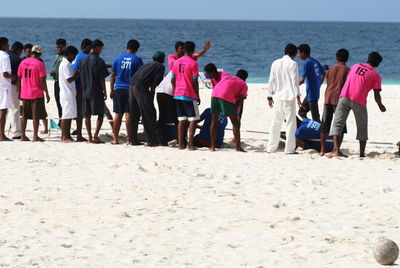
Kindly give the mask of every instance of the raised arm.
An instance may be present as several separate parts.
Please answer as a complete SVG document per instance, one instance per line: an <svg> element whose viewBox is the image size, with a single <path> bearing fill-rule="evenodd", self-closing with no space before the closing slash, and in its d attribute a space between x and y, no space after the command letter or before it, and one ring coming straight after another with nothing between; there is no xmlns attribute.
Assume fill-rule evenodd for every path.
<svg viewBox="0 0 400 268"><path fill-rule="evenodd" d="M200 57L206 53L211 47L211 42L209 39L205 44L203 50L200 51L195 53L195 54L192 56L196 59Z"/></svg>

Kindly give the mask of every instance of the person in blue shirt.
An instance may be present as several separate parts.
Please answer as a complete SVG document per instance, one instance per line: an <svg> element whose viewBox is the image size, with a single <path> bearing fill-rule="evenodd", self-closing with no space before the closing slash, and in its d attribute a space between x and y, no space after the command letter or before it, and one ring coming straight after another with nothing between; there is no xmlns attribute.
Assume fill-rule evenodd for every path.
<svg viewBox="0 0 400 268"><path fill-rule="evenodd" d="M76 141L79 142L83 142L88 141L82 135L83 113L83 94L82 90L80 77L79 76L75 82L76 88L77 117L76 120L76 130L71 134L77 136ZM75 72L81 71L80 70L80 62L87 56L90 51L92 43L93 42L89 39L83 39L81 43L81 50L82 51L77 54L75 59L72 63L72 67Z"/></svg>
<svg viewBox="0 0 400 268"><path fill-rule="evenodd" d="M304 119L300 124L295 134L296 138L296 145L306 150L311 149L315 150L320 152L321 147L320 132L321 124L315 120L309 119ZM332 137L328 137L326 144L326 151L331 152L334 146Z"/></svg>
<svg viewBox="0 0 400 268"><path fill-rule="evenodd" d="M203 125L201 126L200 133L194 137L194 143L196 147L210 147L211 143L210 129L211 125L212 117L210 108L208 108L201 114L199 122L204 121ZM224 132L226 127L228 123L228 121L227 117L221 114L219 114L217 125L217 130L216 147L219 148L222 146L224 138Z"/></svg>
<svg viewBox="0 0 400 268"><path fill-rule="evenodd" d="M123 115L125 114L126 122L126 128L129 129L129 113L130 109L129 104L129 88L132 77L140 67L142 67L143 63L142 59L136 55L140 45L137 40L129 40L127 44L127 52L117 57L112 64L112 69L110 81L110 89L111 87L110 97L113 101L113 110L116 115L113 124L113 136L112 144L119 144L118 138Z"/></svg>
<svg viewBox="0 0 400 268"><path fill-rule="evenodd" d="M307 44L302 44L298 47L299 57L304 61L303 71L299 83L301 86L306 81L306 96L300 108L298 113L303 119L307 118L307 114L310 110L312 115L313 120L320 122L320 117L318 105L318 101L320 96L320 88L325 78L326 74L325 70L317 60L311 57L311 47Z"/></svg>

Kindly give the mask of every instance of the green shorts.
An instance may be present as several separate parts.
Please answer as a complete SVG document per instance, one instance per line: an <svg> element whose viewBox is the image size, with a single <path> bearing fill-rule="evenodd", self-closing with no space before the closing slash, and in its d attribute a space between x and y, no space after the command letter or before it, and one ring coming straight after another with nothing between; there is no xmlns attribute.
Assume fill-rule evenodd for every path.
<svg viewBox="0 0 400 268"><path fill-rule="evenodd" d="M211 103L211 113L214 114L234 115L237 115L237 108L236 104L232 103L229 102L219 98L213 97L212 96Z"/></svg>

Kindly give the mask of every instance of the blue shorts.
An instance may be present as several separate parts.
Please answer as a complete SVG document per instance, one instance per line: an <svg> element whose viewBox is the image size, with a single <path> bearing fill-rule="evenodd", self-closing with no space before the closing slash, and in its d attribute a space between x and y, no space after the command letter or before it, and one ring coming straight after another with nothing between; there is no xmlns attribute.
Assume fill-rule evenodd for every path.
<svg viewBox="0 0 400 268"><path fill-rule="evenodd" d="M175 100L176 104L177 113L178 121L186 121L184 120L195 121L200 120L199 110L198 107L197 100L193 101Z"/></svg>
<svg viewBox="0 0 400 268"><path fill-rule="evenodd" d="M113 112L117 114L121 114L128 113L130 112L129 103L129 90L122 89L118 89L114 91L113 102Z"/></svg>

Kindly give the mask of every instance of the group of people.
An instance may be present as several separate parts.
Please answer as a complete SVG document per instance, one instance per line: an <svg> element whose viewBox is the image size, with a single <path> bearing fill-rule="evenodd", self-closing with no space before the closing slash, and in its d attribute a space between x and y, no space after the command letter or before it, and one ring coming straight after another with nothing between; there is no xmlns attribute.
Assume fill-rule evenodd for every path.
<svg viewBox="0 0 400 268"><path fill-rule="evenodd" d="M112 144L119 144L119 133L124 115L129 145L141 145L138 136L138 125L141 118L148 146L169 145L171 125L175 130L179 149L195 150L196 146L195 133L200 116L199 67L197 60L212 47L209 40L202 51L195 52L196 44L190 41L175 43L176 53L168 56L168 71L165 76L165 54L159 50L154 54L152 62L145 64L137 54L141 44L136 40L128 40L126 47L126 52L116 57L112 64L107 64L100 56L104 46L103 41L84 39L81 43L81 52L75 46L67 46L66 40L59 38L56 42L57 54L50 74L54 79L54 95L57 106L62 142L76 142L103 143L99 136L105 114L110 122L113 132ZM360 156L365 157L365 148L368 137L368 119L366 101L369 91L373 89L375 100L383 113L387 110L381 101L381 79L376 69L383 59L376 51L369 54L367 63L357 64L350 68L345 66L350 54L345 48L336 52L336 64L330 68L324 68L316 59L312 58L310 46L304 43L298 46L287 44L283 57L273 62L269 78L268 103L273 111L268 148L269 154L276 151L282 136L281 129L283 121L287 123L285 154L296 154L296 131L299 126L297 114L310 126L320 132L320 155L326 155L328 137L333 136L334 149L328 157L345 156L340 150L346 127L346 121L350 111L354 113L357 126L357 138L360 143ZM10 49L8 39L0 36L0 141L10 141L5 132L7 114L13 131L13 139L30 140L26 135L27 120L33 120L33 141L44 141L39 136L39 121L43 120L44 134L48 131L45 103L50 101L46 80L47 75L45 65L41 59L42 50L40 46L15 42ZM240 129L243 103L247 96L247 70L239 70L235 76L218 70L214 64L210 63L204 67L204 76L210 80L213 87L209 112L211 114L207 131L210 150L214 151L220 146L217 127L222 114L231 120L237 151L244 151L241 146ZM327 79L323 116L321 121L318 105L321 84ZM113 100L114 119L109 111L105 102L108 96ZM301 76L295 59L298 54L305 63ZM299 86L306 82L306 95L302 101ZM95 130L92 136L91 116L97 116ZM110 75L110 93L106 92L106 78ZM87 139L82 136L83 118L87 132ZM156 97L159 109L158 120L154 103ZM308 124L307 113L311 111L312 123ZM72 120L76 120L76 130L71 130ZM296 113L296 102L300 109ZM75 141L71 135L76 135ZM20 59L23 52L25 57Z"/></svg>

